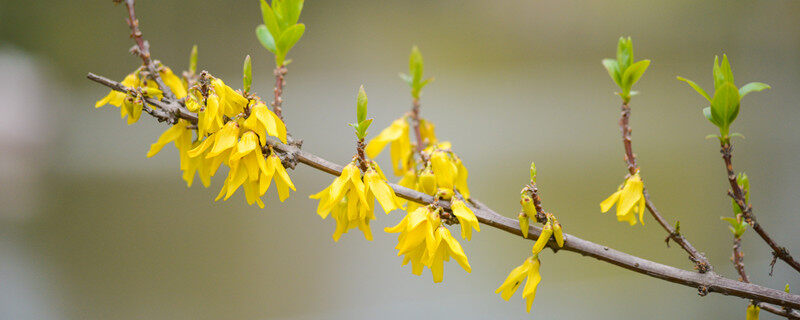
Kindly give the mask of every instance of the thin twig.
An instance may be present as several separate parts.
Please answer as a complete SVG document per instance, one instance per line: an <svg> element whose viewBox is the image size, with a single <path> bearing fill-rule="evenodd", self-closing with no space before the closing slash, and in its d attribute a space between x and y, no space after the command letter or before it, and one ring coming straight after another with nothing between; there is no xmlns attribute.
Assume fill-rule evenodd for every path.
<svg viewBox="0 0 800 320"><path fill-rule="evenodd" d="M412 109L410 114L411 116L412 124L414 132L416 139L416 150L420 157L423 157L422 152L426 146L423 143L423 139L421 134L419 113L420 107L420 102L418 98L414 98L412 102Z"/></svg>
<svg viewBox="0 0 800 320"><path fill-rule="evenodd" d="M696 269L701 273L711 271L712 267L707 258L692 246L690 242L672 227L660 213L651 200L648 190L644 188L643 195L645 198L646 207L653 217L668 233L668 239L671 239L680 245L689 255L689 259L696 265ZM631 109L625 101L622 105L621 117L619 123L620 128L622 132L622 138L625 151L625 160L628 170L631 175L635 174L638 170L635 156L632 149L631 134L632 130L629 125Z"/></svg>
<svg viewBox="0 0 800 320"><path fill-rule="evenodd" d="M274 70L275 79L274 94L274 99L272 103L274 113L283 121L282 110L282 104L283 100L282 98L282 94L285 84L285 76L288 70L285 66L280 66Z"/></svg>
<svg viewBox="0 0 800 320"><path fill-rule="evenodd" d="M752 206L747 203L745 193L737 182L736 175L732 167L732 151L733 147L729 140L721 142L721 151L727 173L727 177L733 193L734 201L742 212L743 218L751 225L753 229L768 245L773 251L774 257L783 260L796 271L800 272L800 263L792 257L787 249L777 244L777 243L758 222L752 211Z"/></svg>

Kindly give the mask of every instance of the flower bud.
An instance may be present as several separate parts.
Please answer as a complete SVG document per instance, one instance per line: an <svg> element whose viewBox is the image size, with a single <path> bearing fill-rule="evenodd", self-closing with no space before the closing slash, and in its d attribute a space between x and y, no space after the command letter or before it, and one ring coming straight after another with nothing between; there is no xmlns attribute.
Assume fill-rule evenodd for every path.
<svg viewBox="0 0 800 320"><path fill-rule="evenodd" d="M530 222L528 217L524 212L520 212L518 216L519 223L520 225L520 229L524 238L528 237L529 226Z"/></svg>
<svg viewBox="0 0 800 320"><path fill-rule="evenodd" d="M542 231L539 237L535 243L532 249L532 254L537 254L543 250L553 233L553 229L549 221L544 226Z"/></svg>
<svg viewBox="0 0 800 320"><path fill-rule="evenodd" d="M533 218L536 216L536 210L532 199L531 196L526 193L522 193L524 194L521 194L521 198L520 203L522 206L523 211L528 217Z"/></svg>
<svg viewBox="0 0 800 320"><path fill-rule="evenodd" d="M419 183L421 191L427 194L433 195L436 191L436 179L432 171L428 169L422 172L419 177Z"/></svg>
<svg viewBox="0 0 800 320"><path fill-rule="evenodd" d="M559 222L554 218L553 219L553 234L557 243L559 247L559 248L563 247L564 243L563 231L561 226Z"/></svg>

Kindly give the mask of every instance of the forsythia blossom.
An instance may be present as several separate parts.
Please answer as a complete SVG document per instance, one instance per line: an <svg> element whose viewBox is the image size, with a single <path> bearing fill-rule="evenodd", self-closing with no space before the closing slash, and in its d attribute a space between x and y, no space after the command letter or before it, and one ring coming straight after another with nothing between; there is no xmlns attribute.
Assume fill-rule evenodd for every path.
<svg viewBox="0 0 800 320"><path fill-rule="evenodd" d="M453 257L467 272L471 272L471 268L460 244L442 224L439 215L441 208L434 209L430 206L423 206L407 214L396 226L384 230L390 233L399 233L397 247L399 255L404 255L403 265L412 262L412 273L420 276L425 265L429 267L433 276L433 281L437 283L443 281L443 263ZM462 234L464 228L469 228L469 225L462 225Z"/></svg>
<svg viewBox="0 0 800 320"><path fill-rule="evenodd" d="M384 175L376 163L370 160L369 166L362 179L361 171L356 164L356 160L344 167L341 175L329 186L317 194L309 197L313 199L320 199L317 212L324 220L331 212L337 224L333 237L334 241L338 241L341 235L356 227L362 231L367 240L373 239L369 223L375 219L374 212L374 203L376 199L386 213L401 207L400 201L387 183Z"/></svg>
<svg viewBox="0 0 800 320"><path fill-rule="evenodd" d="M746 313L746 320L757 320L759 319L759 315L760 309L758 306L752 304L748 306Z"/></svg>
<svg viewBox="0 0 800 320"><path fill-rule="evenodd" d="M539 272L540 262L538 258L538 253L526 259L522 264L511 271L504 282L496 289L495 293L500 293L502 298L507 302L520 286L523 280L528 279L523 289L522 297L526 300L527 308L527 312L530 312L531 307L535 297L537 287L541 279L540 273Z"/></svg>
<svg viewBox="0 0 800 320"><path fill-rule="evenodd" d="M394 169L395 175L401 176L407 170L411 167L409 162L412 161L413 151L409 136L409 125L406 116L396 120L388 127L382 130L377 136L370 140L365 149L366 154L370 158L375 158L380 154L387 144L390 144L390 152L392 164Z"/></svg>
<svg viewBox="0 0 800 320"><path fill-rule="evenodd" d="M636 225L636 212L639 216L639 220L643 225L643 215L645 208L645 198L643 194L643 183L638 171L637 173L627 178L625 182L618 189L618 190L600 204L601 210L604 213L610 210L612 206L616 205L616 214L618 221L625 221L632 225Z"/></svg>

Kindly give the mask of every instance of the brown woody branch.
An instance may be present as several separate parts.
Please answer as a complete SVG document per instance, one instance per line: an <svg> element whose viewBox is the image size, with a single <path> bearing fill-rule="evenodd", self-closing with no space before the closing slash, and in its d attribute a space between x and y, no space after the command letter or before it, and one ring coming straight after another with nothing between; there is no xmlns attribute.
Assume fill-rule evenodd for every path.
<svg viewBox="0 0 800 320"><path fill-rule="evenodd" d="M568 234L564 234L565 244L563 250L579 253L641 274L690 287L776 305L800 310L800 295L795 295L753 284L745 283L722 277L713 272L699 273L668 266L627 254ZM313 168L336 176L340 175L343 167L293 146L283 144L276 138L267 136L267 142L276 149L296 157L297 161ZM476 200L472 200L471 206L480 223L519 236L523 235L516 220L502 216ZM434 197L395 184L389 183L396 194L402 198L424 204L434 203ZM89 78L118 91L125 91L124 87L113 81L98 81L94 79L103 77L89 75ZM542 231L540 227L530 226L528 239L536 240ZM193 113L191 117L182 118L196 125L197 117ZM449 211L449 204L440 202L439 205ZM555 240L551 240L548 246L556 248Z"/></svg>
<svg viewBox="0 0 800 320"><path fill-rule="evenodd" d="M721 141L721 151L727 173L727 177L733 193L733 199L742 212L743 218L751 225L753 229L768 245L773 251L774 259L780 259L784 261L796 271L800 272L800 263L792 257L787 249L777 244L777 243L758 222L752 211L752 206L748 204L742 187L738 184L735 173L732 167L732 145L729 140Z"/></svg>
<svg viewBox="0 0 800 320"><path fill-rule="evenodd" d="M693 247L689 241L672 227L660 213L651 200L646 187L643 191L643 196L645 197L646 207L653 217L668 233L668 238L679 244L689 255L689 259L695 264L696 268L700 273L704 273L713 269L706 257ZM632 149L631 134L632 130L629 124L631 110L627 102L622 103L621 117L619 123L620 128L622 132L622 139L625 151L625 160L628 170L631 175L635 174L638 169L635 156Z"/></svg>
<svg viewBox="0 0 800 320"><path fill-rule="evenodd" d="M420 157L423 157L422 152L425 147L423 144L423 140L421 135L420 126L420 120L419 115L420 103L419 98L414 98L412 102L412 109L410 115L411 115L412 123L413 128L416 139L416 150ZM424 161L424 157L422 160Z"/></svg>
<svg viewBox="0 0 800 320"><path fill-rule="evenodd" d="M275 78L274 95L274 99L272 103L274 113L283 121L282 110L282 95L283 89L285 85L285 76L288 70L285 66L279 66L274 71Z"/></svg>

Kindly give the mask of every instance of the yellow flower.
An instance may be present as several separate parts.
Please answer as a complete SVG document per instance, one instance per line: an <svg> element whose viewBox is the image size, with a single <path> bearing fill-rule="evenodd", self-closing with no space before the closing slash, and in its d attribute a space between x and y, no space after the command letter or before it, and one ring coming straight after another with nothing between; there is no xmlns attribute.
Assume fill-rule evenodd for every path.
<svg viewBox="0 0 800 320"><path fill-rule="evenodd" d="M422 138L424 145L433 145L438 143L435 133L435 126L430 122L424 119L420 119L420 134Z"/></svg>
<svg viewBox="0 0 800 320"><path fill-rule="evenodd" d="M529 229L530 225L530 220L527 215L523 212L520 212L518 216L519 223L520 225L520 229L524 238L527 238L528 236Z"/></svg>
<svg viewBox="0 0 800 320"><path fill-rule="evenodd" d="M374 212L374 203L376 199L386 213L401 207L400 201L387 183L384 175L375 162L370 162L369 167L362 177L361 172L355 162L351 162L342 170L342 174L329 186L320 192L311 196L312 199L319 199L317 213L325 220L330 213L338 224L333 236L334 241L338 241L342 234L346 233L351 229L358 227L364 233L366 240L372 240L372 234L369 225L370 221L375 219Z"/></svg>
<svg viewBox="0 0 800 320"><path fill-rule="evenodd" d="M758 306L752 304L747 307L746 316L746 320L757 320L759 319L759 315L760 309Z"/></svg>
<svg viewBox="0 0 800 320"><path fill-rule="evenodd" d="M171 69L165 66L161 66L159 73L161 77L164 82L170 89L175 95L179 100L187 96L187 90L182 80L173 73Z"/></svg>
<svg viewBox="0 0 800 320"><path fill-rule="evenodd" d="M249 129L254 131L258 134L262 146L266 146L265 134L279 138L283 143L287 143L287 132L284 122L262 102L255 103L255 104L250 110L250 114L244 122L244 126Z"/></svg>
<svg viewBox="0 0 800 320"><path fill-rule="evenodd" d="M199 100L195 94L189 96L186 103L188 110L198 110L198 135L204 136L210 133L214 133L222 127L224 123L224 117L233 118L244 112L244 109L249 100L239 93L225 84L221 79L212 77L210 83L210 91L207 98Z"/></svg>
<svg viewBox="0 0 800 320"><path fill-rule="evenodd" d="M553 229L549 221L544 226L540 235L534 244L531 252L535 255L542 251L547 244L549 240L553 233Z"/></svg>
<svg viewBox="0 0 800 320"><path fill-rule="evenodd" d="M434 282L437 283L443 281L443 273L444 261L449 261L450 257L454 258L463 269L469 273L471 272L471 267L463 250L457 240L453 238L449 230L443 226L439 226L436 230L434 238L434 247L435 249L429 252L429 260L428 264L431 270Z"/></svg>
<svg viewBox="0 0 800 320"><path fill-rule="evenodd" d="M457 218L461 227L461 237L471 241L472 229L474 228L476 232L480 232L479 222L478 221L472 210L467 207L464 202L458 199L454 199L451 203L451 208L453 213Z"/></svg>
<svg viewBox="0 0 800 320"><path fill-rule="evenodd" d="M409 125L405 116L396 120L388 127L382 130L376 137L369 141L365 149L366 154L370 158L375 158L380 154L387 144L391 143L390 148L391 159L395 175L400 176L411 168L410 161L412 161L413 151L410 140L409 133Z"/></svg>
<svg viewBox="0 0 800 320"><path fill-rule="evenodd" d="M636 212L639 216L639 220L643 225L643 215L645 208L645 198L643 195L643 182L638 172L627 178L623 185L618 188L618 190L600 204L601 211L605 213L615 204L617 209L616 213L618 221L626 221L631 225L636 225Z"/></svg>
<svg viewBox="0 0 800 320"><path fill-rule="evenodd" d="M531 307L535 297L537 287L541 279L540 273L539 272L540 262L537 255L533 255L527 259L519 266L511 271L501 286L496 289L495 293L500 293L502 298L508 302L510 298L520 286L524 278L528 278L523 290L522 297L526 300L527 308L527 312L530 312Z"/></svg>
<svg viewBox="0 0 800 320"><path fill-rule="evenodd" d="M468 272L472 271L468 263L467 258L458 242L442 224L439 215L440 209L432 210L430 206L422 206L407 214L396 226L384 230L389 233L399 233L397 247L399 255L404 255L403 266L411 261L413 274L421 275L424 266L428 266L431 270L434 282L441 282L443 278L443 262L452 257Z"/></svg>
<svg viewBox="0 0 800 320"><path fill-rule="evenodd" d="M156 142L152 144L146 156L151 157L157 154L168 143L173 142L179 152L180 160L180 167L183 172L183 178L187 183L187 187L191 187L196 171L199 175L205 188L209 186L211 173L209 169L211 162L202 157L193 158L188 155L188 151L199 145L200 141L192 142L193 131L187 127L191 124L187 120L180 119L177 124L173 125L160 136Z"/></svg>

